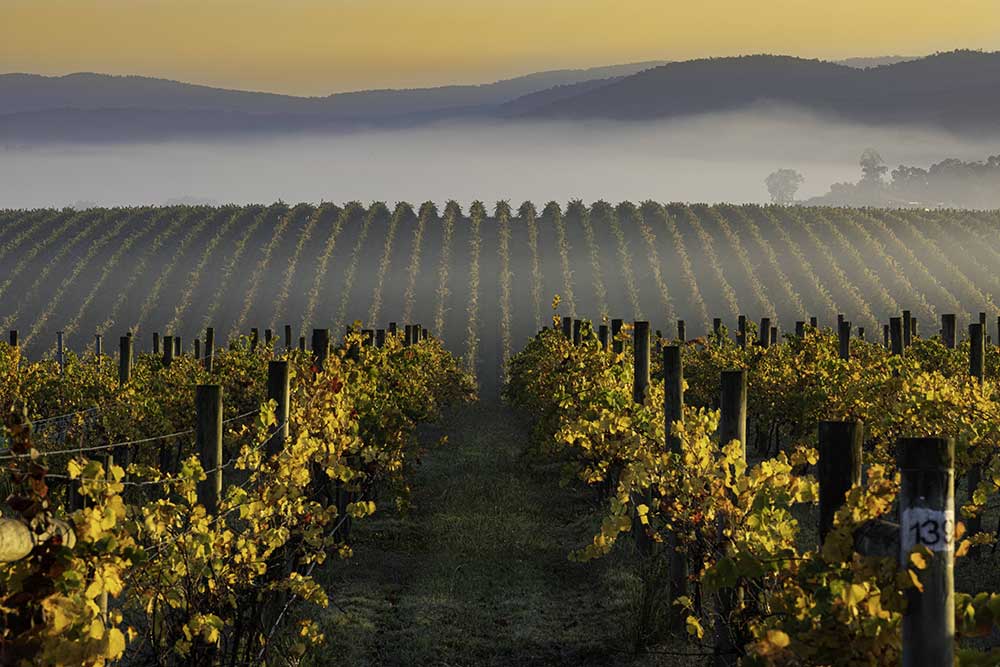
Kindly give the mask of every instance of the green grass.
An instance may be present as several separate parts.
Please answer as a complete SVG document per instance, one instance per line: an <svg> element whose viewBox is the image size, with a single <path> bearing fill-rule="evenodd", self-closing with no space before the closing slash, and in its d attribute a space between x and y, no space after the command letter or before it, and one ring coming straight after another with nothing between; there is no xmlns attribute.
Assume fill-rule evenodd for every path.
<svg viewBox="0 0 1000 667"><path fill-rule="evenodd" d="M593 492L575 487L560 487L559 463L546 464L526 452L528 431L517 417L496 403L471 406L451 416L438 432L425 432L421 439L430 443L446 432L449 443L431 448L414 475L412 509L405 517L387 510L356 526L354 558L329 565L320 578L334 602L320 617L328 644L308 658L310 665L647 665L655 656L636 657L630 651L637 583L628 553L584 564L568 561L569 551L588 543L597 520Z"/></svg>
<svg viewBox="0 0 1000 667"><path fill-rule="evenodd" d="M529 432L522 420L498 403L484 403L462 408L437 427L422 430L420 440L428 450L413 476L412 508L404 515L383 505L374 517L355 525L353 558L329 564L318 577L332 599L330 608L317 614L328 643L307 657L308 666L345 665L506 665L626 665L633 667L709 664L695 655L705 648L670 639L639 655L634 652L637 619L643 612L642 566L627 540L608 557L589 563L570 562L567 554L589 542L601 515L593 492L575 484L560 486L561 462L547 462L528 450ZM1000 555L986 549L978 560L962 559L955 565L957 590L997 590ZM800 509L804 546L815 542L816 507ZM990 512L984 525L995 527L996 512ZM448 436L447 444L434 445L442 434Z"/></svg>

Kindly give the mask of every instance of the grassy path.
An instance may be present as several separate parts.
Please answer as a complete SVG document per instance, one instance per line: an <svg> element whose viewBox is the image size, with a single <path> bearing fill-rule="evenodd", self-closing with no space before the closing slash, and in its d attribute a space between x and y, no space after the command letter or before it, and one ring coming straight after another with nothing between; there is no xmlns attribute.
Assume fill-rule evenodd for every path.
<svg viewBox="0 0 1000 667"><path fill-rule="evenodd" d="M316 665L586 665L630 664L626 626L629 586L613 560L584 564L569 562L567 553L586 543L592 533L592 495L577 488L560 488L558 464L542 465L523 453L528 437L527 428L502 405L476 404L451 417L444 426L421 435L429 449L413 480L412 511L403 517L387 510L358 528L354 559L328 567L324 582L334 602L322 621L329 643L313 660ZM443 433L449 437L446 445L433 445Z"/></svg>

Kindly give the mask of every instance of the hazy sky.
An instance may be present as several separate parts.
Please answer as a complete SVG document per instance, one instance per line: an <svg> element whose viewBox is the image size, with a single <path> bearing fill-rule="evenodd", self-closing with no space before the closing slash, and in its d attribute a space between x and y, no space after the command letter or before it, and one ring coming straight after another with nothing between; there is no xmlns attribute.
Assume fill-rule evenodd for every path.
<svg viewBox="0 0 1000 667"><path fill-rule="evenodd" d="M591 66L636 61L766 52L828 58L869 55L920 54L957 48L1000 49L1000 2L994 0L645 0L37 0L0 0L0 70L58 74L81 71L145 74L221 86L302 94L322 94L342 90L486 81L544 69Z"/></svg>

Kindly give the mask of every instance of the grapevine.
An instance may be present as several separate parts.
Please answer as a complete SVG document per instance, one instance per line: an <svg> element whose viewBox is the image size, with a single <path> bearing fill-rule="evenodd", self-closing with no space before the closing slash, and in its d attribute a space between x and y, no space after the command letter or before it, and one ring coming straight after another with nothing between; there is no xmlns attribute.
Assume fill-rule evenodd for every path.
<svg viewBox="0 0 1000 667"><path fill-rule="evenodd" d="M341 231L351 218L359 214L362 209L359 203L351 202L342 208L330 231L319 259L315 277L309 292L306 307L299 330L305 331L309 328L320 299L321 289L327 272L330 259Z"/></svg>
<svg viewBox="0 0 1000 667"><path fill-rule="evenodd" d="M348 265L345 270L343 284L341 290L341 299L334 326L334 331L340 332L344 326L351 292L361 254L361 250L367 237L369 231L376 217L388 215L387 208L383 202L375 202L369 207L365 216Z"/></svg>
<svg viewBox="0 0 1000 667"><path fill-rule="evenodd" d="M367 321L372 328L378 324L380 314L384 281L390 269L392 249L398 227L402 219L413 216L413 211L409 204L398 203L390 219L388 229L385 235L384 246L376 277L376 282Z"/></svg>
<svg viewBox="0 0 1000 667"><path fill-rule="evenodd" d="M437 217L437 210L433 202L426 202L421 205L411 245L410 259L407 269L407 287L404 295L403 322L410 321L413 313L416 297L416 289L421 263L421 254L423 234L428 222Z"/></svg>
<svg viewBox="0 0 1000 667"><path fill-rule="evenodd" d="M445 323L445 315L450 296L449 279L449 269L451 261L451 248L456 220L461 215L458 203L450 200L445 209L445 213L442 219L442 224L444 233L441 250L441 257L438 268L438 275L434 323L435 336L441 337L444 333Z"/></svg>

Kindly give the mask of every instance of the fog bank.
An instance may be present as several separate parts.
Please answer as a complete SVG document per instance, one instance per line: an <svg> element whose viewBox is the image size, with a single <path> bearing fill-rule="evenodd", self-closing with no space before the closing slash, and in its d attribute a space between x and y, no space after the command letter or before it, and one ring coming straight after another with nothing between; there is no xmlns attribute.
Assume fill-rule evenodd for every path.
<svg viewBox="0 0 1000 667"><path fill-rule="evenodd" d="M740 113L707 115L685 120L644 124L578 123L443 124L434 126L341 134L257 137L239 141L45 147L0 149L0 208L26 208L91 203L101 205L159 204L174 201L234 202L384 200L434 201L557 200L626 200L765 202L768 196L762 180L773 170L788 166L806 176L799 198L824 194L833 182L858 180L858 157L867 146L877 147L891 168L899 164L924 165L949 157L974 160L998 151L999 139L983 142L918 128L867 127L821 119L804 113L759 109Z"/></svg>

